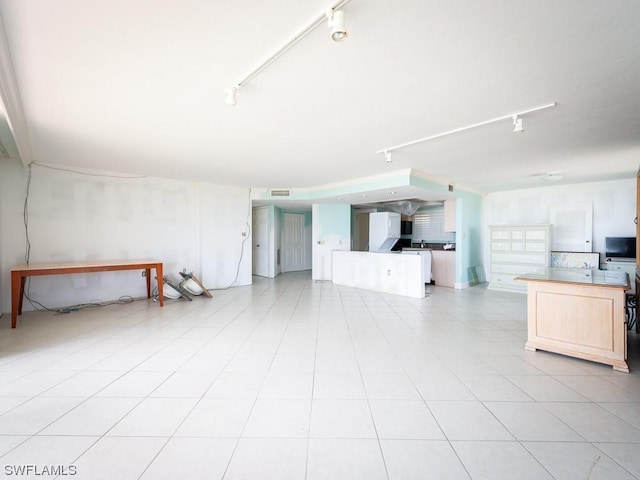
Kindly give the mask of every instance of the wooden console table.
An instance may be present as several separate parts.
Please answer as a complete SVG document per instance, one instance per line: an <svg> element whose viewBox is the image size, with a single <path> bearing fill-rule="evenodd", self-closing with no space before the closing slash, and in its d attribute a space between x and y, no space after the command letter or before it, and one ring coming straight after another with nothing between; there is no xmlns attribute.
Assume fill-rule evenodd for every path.
<svg viewBox="0 0 640 480"><path fill-rule="evenodd" d="M159 306L163 306L163 263L156 260L133 260L127 261L81 262L38 264L26 264L16 265L11 271L12 317L12 328L16 328L18 315L22 314L22 307L26 277L33 276L60 275L128 270L144 270L146 274L147 296L151 299L151 270L155 268L158 281Z"/></svg>
<svg viewBox="0 0 640 480"><path fill-rule="evenodd" d="M528 339L524 349L535 351L539 349L606 364L611 365L615 371L628 372L627 355L627 326L625 322L625 293L630 287L627 272L577 269L546 268L545 273L520 275L516 280L527 282L528 322Z"/></svg>

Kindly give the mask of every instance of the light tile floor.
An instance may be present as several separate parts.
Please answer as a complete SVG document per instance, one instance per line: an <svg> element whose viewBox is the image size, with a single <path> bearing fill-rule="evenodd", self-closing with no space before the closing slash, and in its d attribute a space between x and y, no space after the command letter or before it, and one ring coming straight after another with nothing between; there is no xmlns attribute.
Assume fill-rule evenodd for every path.
<svg viewBox="0 0 640 480"><path fill-rule="evenodd" d="M44 478L43 469L63 468L79 479L307 479L311 480L438 479L640 479L640 336L629 332L630 374L615 373L610 367L543 352L526 352L526 296L493 292L482 286L459 290L429 286L427 298L420 300L381 294L312 281L309 272L284 274L274 280L254 278L254 285L215 292L213 299L168 300L163 308L147 300L58 316L39 312L26 312L13 331L5 314L0 331L0 464L4 478L18 478L18 468L32 467L22 478Z"/></svg>

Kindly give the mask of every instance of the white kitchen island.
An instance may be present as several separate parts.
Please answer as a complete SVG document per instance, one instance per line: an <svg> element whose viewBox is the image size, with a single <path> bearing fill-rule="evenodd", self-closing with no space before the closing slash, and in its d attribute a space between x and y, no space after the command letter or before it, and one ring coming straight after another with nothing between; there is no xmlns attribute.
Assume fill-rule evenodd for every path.
<svg viewBox="0 0 640 480"><path fill-rule="evenodd" d="M334 284L360 288L375 291L418 298L425 298L425 285L423 261L420 255L408 255L399 253L383 252L344 251L334 250L332 254L332 280Z"/></svg>

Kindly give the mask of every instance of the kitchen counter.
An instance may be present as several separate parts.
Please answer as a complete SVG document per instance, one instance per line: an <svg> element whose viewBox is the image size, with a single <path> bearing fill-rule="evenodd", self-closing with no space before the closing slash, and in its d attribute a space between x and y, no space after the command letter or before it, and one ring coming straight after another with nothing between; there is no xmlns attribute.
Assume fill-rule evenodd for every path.
<svg viewBox="0 0 640 480"><path fill-rule="evenodd" d="M455 287L456 257L456 252L453 250L434 250L432 253L432 278L436 286L441 286L453 288Z"/></svg>
<svg viewBox="0 0 640 480"><path fill-rule="evenodd" d="M410 255L399 252L366 252L333 250L332 255L332 283L339 285L343 285L416 298L425 298L423 260L420 255Z"/></svg>

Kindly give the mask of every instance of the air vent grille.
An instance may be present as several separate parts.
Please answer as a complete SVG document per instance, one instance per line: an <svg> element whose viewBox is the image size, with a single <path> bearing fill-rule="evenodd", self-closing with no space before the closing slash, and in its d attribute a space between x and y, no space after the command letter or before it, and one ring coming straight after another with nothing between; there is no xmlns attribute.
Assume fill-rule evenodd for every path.
<svg viewBox="0 0 640 480"><path fill-rule="evenodd" d="M277 190L271 190L270 195L273 197L286 197L290 196L290 190L286 189L281 189Z"/></svg>

